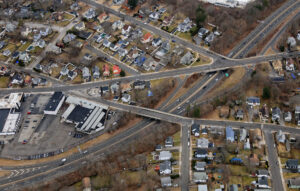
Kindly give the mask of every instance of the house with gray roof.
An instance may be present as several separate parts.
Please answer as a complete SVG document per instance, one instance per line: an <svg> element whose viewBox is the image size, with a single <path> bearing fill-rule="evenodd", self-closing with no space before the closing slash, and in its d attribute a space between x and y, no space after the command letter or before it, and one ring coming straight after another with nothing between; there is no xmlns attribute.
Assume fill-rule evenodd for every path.
<svg viewBox="0 0 300 191"><path fill-rule="evenodd" d="M172 186L172 182L170 177L169 176L167 177L161 177L161 186L164 187L168 187Z"/></svg>
<svg viewBox="0 0 300 191"><path fill-rule="evenodd" d="M164 162L160 163L159 167L160 165L159 173L160 171L160 175L164 175L171 174L172 172L171 162L169 160L165 160L167 161L162 161Z"/></svg>
<svg viewBox="0 0 300 191"><path fill-rule="evenodd" d="M206 167L206 162L204 162L196 161L195 166L194 167L196 171L205 171Z"/></svg>
<svg viewBox="0 0 300 191"><path fill-rule="evenodd" d="M169 151L161 151L159 154L159 160L170 160L172 157L172 153Z"/></svg>
<svg viewBox="0 0 300 191"><path fill-rule="evenodd" d="M208 179L208 177L206 173L207 172L194 172L193 177L194 182L197 183L206 183Z"/></svg>
<svg viewBox="0 0 300 191"><path fill-rule="evenodd" d="M189 51L180 59L180 63L184 65L188 65L192 63L194 61L194 57L192 53Z"/></svg>
<svg viewBox="0 0 300 191"><path fill-rule="evenodd" d="M82 73L83 79L89 79L91 76L89 69L86 67L85 66L82 70Z"/></svg>

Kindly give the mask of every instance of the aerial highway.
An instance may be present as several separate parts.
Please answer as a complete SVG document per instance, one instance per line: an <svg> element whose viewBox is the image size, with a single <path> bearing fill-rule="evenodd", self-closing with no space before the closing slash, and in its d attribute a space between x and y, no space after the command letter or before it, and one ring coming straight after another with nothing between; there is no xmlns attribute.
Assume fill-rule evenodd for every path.
<svg viewBox="0 0 300 191"><path fill-rule="evenodd" d="M189 89L187 93L181 96L182 101L170 103L170 105L165 105L158 110L145 108L136 106L125 105L96 98L87 97L87 98L110 106L117 109L131 112L151 119L145 120L141 123L95 146L88 149L88 154L85 155L77 153L68 157L68 162L63 166L59 166L60 160L53 161L48 163L17 167L2 167L2 169L7 169L11 170L27 168L44 167L33 171L6 179L0 179L0 190L13 190L23 186L28 186L35 183L48 180L50 178L57 177L80 168L84 165L86 161L91 162L101 158L103 154L109 152L111 147L124 144L136 138L140 132L150 127L155 121L154 119L167 121L184 125L183 137L184 139L183 145L186 149L187 145L188 127L193 123L196 123L209 126L231 126L237 128L246 128L250 129L261 128L268 132L275 132L279 130L288 133L299 134L300 130L294 128L270 124L250 123L231 121L220 121L201 119L195 119L183 117L179 115L183 111L176 109L178 106L185 107L188 101L192 103L196 97L204 94L218 82L214 79L222 77L222 71L212 76L207 75L194 86ZM118 78L76 85L65 85L57 81L52 79L56 83L56 87L13 89L6 89L0 92L1 95L13 92L33 92L68 91L96 87L122 81L146 80L178 76L184 74L189 74L222 70L235 67L253 65L259 62L263 62L286 57L292 57L300 54L297 52L286 54L286 53L268 56L261 56L244 59L230 59L237 57L244 57L258 41L252 39L260 39L259 36L265 36L265 31L262 34L250 36L246 43L241 43L241 47L236 49L241 51L233 50L228 58L214 53L198 47L196 51L203 52L213 58L215 62L211 66L192 67L188 69L176 69L180 72L173 71L159 72L151 74L139 74L123 78ZM280 14L283 18L286 14L285 13L291 11L291 7L299 6L296 0L292 0L285 4L271 16L274 19L269 20L269 16L260 26L260 31L265 29L270 30L278 24L276 15ZM190 43L176 37L172 37L178 42L190 47ZM182 179L183 187L181 188L186 188L189 178L186 174ZM143 26L149 30L160 30L149 25L150 29L143 23L138 21L140 26ZM188 154L184 154L186 162ZM266 25L267 22L276 24ZM268 157L277 156L276 152L275 154ZM166 34L162 33L164 37L167 38ZM44 76L37 73L34 75ZM271 169L272 174L275 169ZM204 85L207 88L203 89ZM185 174L188 172L184 171Z"/></svg>
<svg viewBox="0 0 300 191"><path fill-rule="evenodd" d="M187 75L196 73L200 73L204 72L204 73L230 69L243 66L251 66L257 64L260 62L272 60L281 58L285 58L299 56L300 52L296 51L297 52L285 53L281 53L273 55L263 56L256 57L243 60L237 63L235 62L228 62L225 64L220 64L216 63L208 65L203 65L191 67L176 69L165 71L149 73L145 73L143 74L124 77L120 77L98 81L79 84L67 84L59 86L53 87L26 88L19 89L15 88L3 89L0 94L6 94L14 92L40 92L63 91L67 91L80 89L97 87L107 85L118 82L127 82L139 80L149 80L165 78L173 77L183 75ZM39 74L42 76L44 75Z"/></svg>

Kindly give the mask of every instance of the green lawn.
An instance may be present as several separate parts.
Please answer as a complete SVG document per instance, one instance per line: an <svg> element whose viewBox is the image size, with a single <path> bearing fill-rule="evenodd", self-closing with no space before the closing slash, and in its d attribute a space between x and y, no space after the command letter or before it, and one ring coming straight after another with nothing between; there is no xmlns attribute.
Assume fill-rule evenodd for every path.
<svg viewBox="0 0 300 191"><path fill-rule="evenodd" d="M179 37L191 42L192 42L192 38L191 33L187 32L184 33L180 32L178 34Z"/></svg>
<svg viewBox="0 0 300 191"><path fill-rule="evenodd" d="M8 84L9 84L9 77L7 77L1 76L0 79L0 88L7 88Z"/></svg>
<svg viewBox="0 0 300 191"><path fill-rule="evenodd" d="M246 167L245 166L235 165L228 165L228 166L230 170L232 175L235 176L249 176L249 172L248 174Z"/></svg>
<svg viewBox="0 0 300 191"><path fill-rule="evenodd" d="M25 51L30 45L32 43L28 41L29 42L27 42L19 47L18 50L21 52Z"/></svg>
<svg viewBox="0 0 300 191"><path fill-rule="evenodd" d="M174 146L180 146L181 141L180 140L180 133L182 132L178 131L177 133L173 135L173 138Z"/></svg>
<svg viewBox="0 0 300 191"><path fill-rule="evenodd" d="M97 176L91 177L91 181L92 187L96 190L101 189L99 188L104 188L112 186L111 185L111 177L108 175L100 175L102 176Z"/></svg>

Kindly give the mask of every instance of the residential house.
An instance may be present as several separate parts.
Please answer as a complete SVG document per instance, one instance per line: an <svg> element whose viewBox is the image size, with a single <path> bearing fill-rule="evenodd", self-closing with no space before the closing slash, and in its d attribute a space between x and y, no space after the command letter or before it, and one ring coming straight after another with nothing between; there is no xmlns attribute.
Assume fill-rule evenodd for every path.
<svg viewBox="0 0 300 191"><path fill-rule="evenodd" d="M113 2L115 5L119 5L123 4L125 0L113 0Z"/></svg>
<svg viewBox="0 0 300 191"><path fill-rule="evenodd" d="M14 73L14 74L11 79L11 84L13 84L18 85L23 84L24 81L22 75L18 73Z"/></svg>
<svg viewBox="0 0 300 191"><path fill-rule="evenodd" d="M93 66L92 69L92 74L94 79L99 79L100 77L100 71L98 66Z"/></svg>
<svg viewBox="0 0 300 191"><path fill-rule="evenodd" d="M71 80L74 80L77 75L77 73L78 72L74 71L69 70L68 74L68 78Z"/></svg>
<svg viewBox="0 0 300 191"><path fill-rule="evenodd" d="M83 15L83 17L89 20L94 18L96 16L96 12L94 8L89 8Z"/></svg>
<svg viewBox="0 0 300 191"><path fill-rule="evenodd" d="M46 46L46 42L42 39L40 39L32 44L35 46L38 46L40 48L44 48Z"/></svg>
<svg viewBox="0 0 300 191"><path fill-rule="evenodd" d="M194 172L193 175L193 179L195 183L206 183L208 179L208 174L207 176L206 172Z"/></svg>
<svg viewBox="0 0 300 191"><path fill-rule="evenodd" d="M286 137L284 133L283 135L283 133L280 129L279 131L276 135L276 138L279 143L285 143L286 141Z"/></svg>
<svg viewBox="0 0 300 191"><path fill-rule="evenodd" d="M135 81L133 84L133 88L136 89L144 89L146 86L146 81L142 81L138 80L139 81Z"/></svg>
<svg viewBox="0 0 300 191"><path fill-rule="evenodd" d="M0 41L0 50L6 46L8 44L4 41Z"/></svg>
<svg viewBox="0 0 300 191"><path fill-rule="evenodd" d="M123 93L121 100L123 101L121 102L128 103L129 103L131 99L131 95L126 93L124 95Z"/></svg>
<svg viewBox="0 0 300 191"><path fill-rule="evenodd" d="M240 142L241 142L246 140L247 134L248 134L246 129L240 129Z"/></svg>
<svg viewBox="0 0 300 191"><path fill-rule="evenodd" d="M272 121L274 122L278 122L280 120L281 112L280 108L279 107L275 107L273 108L272 109Z"/></svg>
<svg viewBox="0 0 300 191"><path fill-rule="evenodd" d="M170 160L172 157L172 153L169 151L161 151L159 154L159 160L163 161L168 160Z"/></svg>
<svg viewBox="0 0 300 191"><path fill-rule="evenodd" d="M192 53L189 51L180 59L180 63L184 65L188 65L192 63L194 61L194 57Z"/></svg>
<svg viewBox="0 0 300 191"><path fill-rule="evenodd" d="M269 112L268 108L266 104L264 104L262 108L260 110L260 114L262 121L267 121L269 117Z"/></svg>
<svg viewBox="0 0 300 191"><path fill-rule="evenodd" d="M174 17L175 16L166 16L163 20L162 26L169 26L173 23Z"/></svg>
<svg viewBox="0 0 300 191"><path fill-rule="evenodd" d="M204 162L196 161L195 166L194 167L196 171L205 171L206 167L206 162Z"/></svg>
<svg viewBox="0 0 300 191"><path fill-rule="evenodd" d="M51 27L45 27L47 28L42 28L40 31L41 36L45 37L52 33L52 31Z"/></svg>
<svg viewBox="0 0 300 191"><path fill-rule="evenodd" d="M142 43L148 43L152 41L153 39L153 37L151 33L149 32L147 32L143 37L141 40Z"/></svg>
<svg viewBox="0 0 300 191"><path fill-rule="evenodd" d="M114 83L110 86L112 94L116 94L119 90L120 87L118 83Z"/></svg>
<svg viewBox="0 0 300 191"><path fill-rule="evenodd" d="M286 62L285 69L288 71L292 71L290 72L295 71L295 67L292 59L288 59L290 60L286 60Z"/></svg>
<svg viewBox="0 0 300 191"><path fill-rule="evenodd" d="M85 66L82 70L82 73L83 79L90 79L91 75L89 69L86 67Z"/></svg>
<svg viewBox="0 0 300 191"><path fill-rule="evenodd" d="M165 141L165 147L173 147L173 138L170 136L168 136Z"/></svg>
<svg viewBox="0 0 300 191"><path fill-rule="evenodd" d="M230 142L234 142L235 138L235 134L233 130L229 125L227 128L226 126L226 140Z"/></svg>
<svg viewBox="0 0 300 191"><path fill-rule="evenodd" d="M35 42L41 39L41 37L42 37L40 33L38 33L34 35L33 38L34 43Z"/></svg>
<svg viewBox="0 0 300 191"><path fill-rule="evenodd" d="M110 50L114 52L118 51L118 50L120 47L113 43L111 43L109 49L110 47Z"/></svg>
<svg viewBox="0 0 300 191"><path fill-rule="evenodd" d="M122 29L122 33L123 35L128 34L129 34L131 30L131 26L127 24L125 24Z"/></svg>
<svg viewBox="0 0 300 191"><path fill-rule="evenodd" d="M186 18L183 22L178 25L177 30L180 32L188 32L192 27L192 23L190 19L188 18Z"/></svg>
<svg viewBox="0 0 300 191"><path fill-rule="evenodd" d="M31 59L29 54L26 52L21 52L19 55L19 60L24 62L25 63L31 62L30 61Z"/></svg>
<svg viewBox="0 0 300 191"><path fill-rule="evenodd" d="M128 54L128 58L131 59L135 59L140 55L138 50L136 49L131 50Z"/></svg>
<svg viewBox="0 0 300 191"><path fill-rule="evenodd" d="M213 41L215 37L214 33L211 33L207 36L206 36L204 40L205 44L210 45Z"/></svg>
<svg viewBox="0 0 300 191"><path fill-rule="evenodd" d="M102 23L110 17L104 12L97 17L97 18L100 23Z"/></svg>
<svg viewBox="0 0 300 191"><path fill-rule="evenodd" d="M113 68L113 72L114 76L119 76L121 72L121 70L119 66L118 65L114 65Z"/></svg>
<svg viewBox="0 0 300 191"><path fill-rule="evenodd" d="M298 170L299 166L299 164L298 159L288 159L286 162L286 169L290 170L290 171L295 173L298 172L299 168Z"/></svg>
<svg viewBox="0 0 300 191"><path fill-rule="evenodd" d="M93 56L91 54L87 53L85 53L83 58L87 60L92 60L93 58Z"/></svg>
<svg viewBox="0 0 300 191"><path fill-rule="evenodd" d="M70 9L74 11L78 11L80 7L76 1L75 3L73 3L70 7Z"/></svg>
<svg viewBox="0 0 300 191"><path fill-rule="evenodd" d="M192 124L191 129L192 134L197 137L200 136L200 125L196 124Z"/></svg>
<svg viewBox="0 0 300 191"><path fill-rule="evenodd" d="M155 57L159 59L164 58L164 56L168 53L170 49L170 45L169 41L166 40L165 42L164 40L161 46L155 54Z"/></svg>
<svg viewBox="0 0 300 191"><path fill-rule="evenodd" d="M115 30L120 30L124 27L124 23L120 20L115 21L112 25L112 29Z"/></svg>
<svg viewBox="0 0 300 191"><path fill-rule="evenodd" d="M256 186L257 188L266 189L270 188L268 181L268 178L266 176L262 176L264 177L258 178L257 184L256 182Z"/></svg>
<svg viewBox="0 0 300 191"><path fill-rule="evenodd" d="M147 59L144 55L142 55L138 56L136 59L135 57L134 64L140 67L142 67L145 62Z"/></svg>
<svg viewBox="0 0 300 191"><path fill-rule="evenodd" d="M110 69L108 64L105 64L103 67L103 76L106 77L110 76Z"/></svg>
<svg viewBox="0 0 300 191"><path fill-rule="evenodd" d="M260 98L256 97L248 97L246 101L246 103L250 106L259 106L260 104Z"/></svg>
<svg viewBox="0 0 300 191"><path fill-rule="evenodd" d="M243 120L244 114L242 109L238 109L235 115L235 118L238 120Z"/></svg>
<svg viewBox="0 0 300 191"><path fill-rule="evenodd" d="M128 53L127 49L121 48L118 50L119 57L121 58L127 55Z"/></svg>
<svg viewBox="0 0 300 191"><path fill-rule="evenodd" d="M8 50L4 50L2 54L7 57L11 55L11 51L7 49Z"/></svg>
<svg viewBox="0 0 300 191"><path fill-rule="evenodd" d="M288 180L288 187L292 189L300 189L300 177L296 177L298 178L293 178ZM300 40L300 37L299 38Z"/></svg>
<svg viewBox="0 0 300 191"><path fill-rule="evenodd" d="M150 57L151 58L147 59L147 61L143 64L143 68L147 71L151 70L156 71L157 67L158 67L159 63L154 60L154 59Z"/></svg>
<svg viewBox="0 0 300 191"><path fill-rule="evenodd" d="M249 138L247 138L244 144L244 150L250 150L251 149L250 142Z"/></svg>
<svg viewBox="0 0 300 191"><path fill-rule="evenodd" d="M164 175L171 174L172 172L171 162L169 160L165 160L167 161L163 161L159 166L161 167L159 169L160 175Z"/></svg>
<svg viewBox="0 0 300 191"><path fill-rule="evenodd" d="M164 187L168 187L172 186L172 182L170 177L169 176L167 177L161 177L161 186Z"/></svg>
<svg viewBox="0 0 300 191"><path fill-rule="evenodd" d="M294 37L290 36L289 38L288 36L287 43L289 46L290 47L295 47L297 44L296 39Z"/></svg>
<svg viewBox="0 0 300 191"><path fill-rule="evenodd" d="M161 45L162 41L160 37L158 38L156 38L152 40L152 46L157 47Z"/></svg>
<svg viewBox="0 0 300 191"><path fill-rule="evenodd" d="M208 153L206 149L203 149L197 148L194 154L195 154L195 158L204 159L207 157Z"/></svg>
<svg viewBox="0 0 300 191"><path fill-rule="evenodd" d="M41 80L40 78L32 78L31 81L33 86L38 86L40 84Z"/></svg>
<svg viewBox="0 0 300 191"><path fill-rule="evenodd" d="M257 128L258 129L251 130L249 131L250 133L249 132L250 136L250 140L252 144L252 147L255 148L259 148L262 143L261 144L262 138L262 132L261 130Z"/></svg>
<svg viewBox="0 0 300 191"><path fill-rule="evenodd" d="M75 38L76 40L76 36L72 33L68 33L63 39L63 41L65 44L70 42L74 40Z"/></svg>
<svg viewBox="0 0 300 191"><path fill-rule="evenodd" d="M158 12L153 12L149 15L149 19L153 20L154 21L158 20L160 15Z"/></svg>
<svg viewBox="0 0 300 191"><path fill-rule="evenodd" d="M237 184L231 184L229 187L228 191L238 191L238 187Z"/></svg>
<svg viewBox="0 0 300 191"><path fill-rule="evenodd" d="M104 39L103 44L104 47L109 48L110 48L111 42L106 39Z"/></svg>
<svg viewBox="0 0 300 191"><path fill-rule="evenodd" d="M79 23L75 25L75 29L80 31L85 29L85 23L83 22L79 22Z"/></svg>
<svg viewBox="0 0 300 191"><path fill-rule="evenodd" d="M205 37L206 37L206 36L209 32L209 30L205 28L200 28L198 32L198 37L202 39Z"/></svg>
<svg viewBox="0 0 300 191"><path fill-rule="evenodd" d="M7 32L14 32L17 27L17 26L10 22L8 22L5 27L5 28Z"/></svg>
<svg viewBox="0 0 300 191"><path fill-rule="evenodd" d="M104 94L109 92L109 87L107 86L102 86L101 89L101 93Z"/></svg>
<svg viewBox="0 0 300 191"><path fill-rule="evenodd" d="M197 139L196 144L198 149L199 148L208 149L209 144L209 140L205 138L199 138L201 139Z"/></svg>
<svg viewBox="0 0 300 191"><path fill-rule="evenodd" d="M155 146L155 151L161 151L163 147L161 147L163 146L159 144Z"/></svg>
<svg viewBox="0 0 300 191"><path fill-rule="evenodd" d="M102 32L103 32L104 28L100 25L96 25L93 27L93 31L94 30L99 33Z"/></svg>
<svg viewBox="0 0 300 191"><path fill-rule="evenodd" d="M267 169L260 169L256 171L256 176L259 178L264 177L262 176L269 177L269 173Z"/></svg>
<svg viewBox="0 0 300 191"><path fill-rule="evenodd" d="M77 36L82 39L85 40L89 39L92 35L92 32L86 31L78 31Z"/></svg>
<svg viewBox="0 0 300 191"><path fill-rule="evenodd" d="M26 28L22 28L21 33L21 34L23 37L27 37L32 31L33 30L29 27L24 27Z"/></svg>
<svg viewBox="0 0 300 191"><path fill-rule="evenodd" d="M208 188L206 184L202 185L198 185L198 191L208 191Z"/></svg>
<svg viewBox="0 0 300 191"><path fill-rule="evenodd" d="M60 75L64 76L68 74L69 71L67 67L63 67L60 72Z"/></svg>

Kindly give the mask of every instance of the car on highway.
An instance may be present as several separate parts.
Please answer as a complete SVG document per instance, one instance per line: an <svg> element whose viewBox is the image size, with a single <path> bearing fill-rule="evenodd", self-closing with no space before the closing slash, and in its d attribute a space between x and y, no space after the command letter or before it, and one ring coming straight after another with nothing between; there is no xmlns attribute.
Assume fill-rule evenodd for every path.
<svg viewBox="0 0 300 191"><path fill-rule="evenodd" d="M59 164L59 166L60 166L64 165L67 160L66 158L63 158Z"/></svg>

